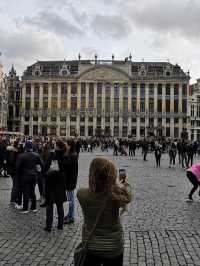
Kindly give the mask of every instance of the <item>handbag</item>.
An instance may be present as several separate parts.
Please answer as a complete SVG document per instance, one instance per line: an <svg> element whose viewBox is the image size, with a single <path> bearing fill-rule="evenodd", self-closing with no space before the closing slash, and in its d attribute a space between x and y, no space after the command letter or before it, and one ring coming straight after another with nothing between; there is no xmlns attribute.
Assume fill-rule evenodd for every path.
<svg viewBox="0 0 200 266"><path fill-rule="evenodd" d="M102 214L104 210L106 205L107 199L106 199L103 204L97 215L97 217L93 226L90 232L87 240L83 243L84 242L79 243L77 247L75 248L74 255L74 266L84 266L85 261L87 252L87 248L89 241L91 238L94 232Z"/></svg>

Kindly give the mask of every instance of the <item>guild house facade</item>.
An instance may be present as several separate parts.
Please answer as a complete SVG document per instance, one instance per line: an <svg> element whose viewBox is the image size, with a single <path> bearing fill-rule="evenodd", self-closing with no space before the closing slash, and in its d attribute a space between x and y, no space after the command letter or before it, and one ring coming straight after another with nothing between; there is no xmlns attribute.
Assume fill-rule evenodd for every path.
<svg viewBox="0 0 200 266"><path fill-rule="evenodd" d="M3 71L3 66L0 61L0 132L3 132L7 130L7 99L8 99L6 83L6 77Z"/></svg>
<svg viewBox="0 0 200 266"><path fill-rule="evenodd" d="M200 140L200 79L197 79L197 83L191 85L190 88L189 107L190 120L191 128L191 132L190 130L191 136L191 140Z"/></svg>
<svg viewBox="0 0 200 266"><path fill-rule="evenodd" d="M133 62L131 55L122 61L115 60L113 55L111 60L99 60L95 54L95 60L81 60L80 54L78 60L66 61L39 61L28 67L27 68L22 78L22 99L21 122L21 129L26 135L73 136L83 136L87 137L91 136L134 137L138 139L149 136L163 136L175 138L179 138L183 129L188 127L187 121L189 82L189 73L185 73L178 65L173 65L168 62Z"/></svg>
<svg viewBox="0 0 200 266"><path fill-rule="evenodd" d="M7 127L8 131L17 132L21 131L20 130L20 124L21 120L20 116L21 96L21 90L19 76L17 76L16 72L13 66L12 67L7 78L8 98L8 110L7 123Z"/></svg>

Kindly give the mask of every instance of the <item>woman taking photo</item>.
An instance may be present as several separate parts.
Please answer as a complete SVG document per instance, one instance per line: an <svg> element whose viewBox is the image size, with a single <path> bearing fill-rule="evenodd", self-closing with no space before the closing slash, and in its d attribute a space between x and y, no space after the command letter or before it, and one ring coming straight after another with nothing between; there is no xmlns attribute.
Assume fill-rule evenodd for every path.
<svg viewBox="0 0 200 266"><path fill-rule="evenodd" d="M84 218L84 223L82 229L82 243L87 242L88 238L90 238L87 245L87 250L86 259L84 265L90 266L99 266L101 265L106 266L108 265L123 266L123 247L124 243L123 238L123 232L119 217L119 209L122 208L124 209L131 200L131 194L128 190L128 185L125 178L117 185L118 178L117 171L113 163L105 158L96 158L91 162L89 172L89 188L80 188L76 194L82 209ZM91 229L94 225L99 214L99 210L103 210L101 216L100 216L94 231L90 237Z"/></svg>

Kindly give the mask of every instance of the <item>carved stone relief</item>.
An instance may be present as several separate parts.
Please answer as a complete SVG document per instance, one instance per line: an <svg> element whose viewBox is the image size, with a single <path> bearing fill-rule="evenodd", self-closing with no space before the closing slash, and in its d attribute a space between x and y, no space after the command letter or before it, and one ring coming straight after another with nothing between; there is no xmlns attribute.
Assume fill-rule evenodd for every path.
<svg viewBox="0 0 200 266"><path fill-rule="evenodd" d="M128 76L125 75L127 74L124 74L116 70L111 69L107 68L103 68L101 69L93 69L90 71L86 72L86 73L81 75L80 79L87 80L107 80L105 81L112 80L129 80Z"/></svg>

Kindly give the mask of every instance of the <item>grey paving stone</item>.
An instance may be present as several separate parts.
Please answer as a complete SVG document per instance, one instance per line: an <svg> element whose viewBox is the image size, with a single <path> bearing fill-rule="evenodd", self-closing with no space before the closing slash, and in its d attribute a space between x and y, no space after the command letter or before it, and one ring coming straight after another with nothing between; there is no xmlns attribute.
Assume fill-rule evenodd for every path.
<svg viewBox="0 0 200 266"><path fill-rule="evenodd" d="M185 171L177 164L175 169L168 169L168 155L163 155L160 168L156 168L153 154L148 155L148 161L144 163L141 157L141 153L137 153L136 157L131 158L127 157L113 157L111 150L109 153L105 153L106 157L114 161L118 168L126 167L130 183L133 187L134 199L128 208L128 212L121 219L125 229L125 239L124 266L137 265L179 265L200 265L200 200L198 195L194 195L194 202L190 204L185 202L185 198L191 188L191 186L185 175ZM11 179L0 178L0 206L1 210L0 215L0 265L68 265L72 265L74 248L80 242L82 217L80 207L78 204L76 224L65 227L63 232L58 232L56 229L57 220L55 218L53 231L50 235L42 231L45 223L45 209L39 209L38 214L19 215L17 211L8 207L10 197ZM87 180L89 165L90 161L98 154L105 154L98 151L92 154L88 153L80 153L78 187L83 186L87 186L88 180ZM199 156L194 160L199 161ZM56 209L53 214L56 215ZM64 207L66 212L67 206Z"/></svg>

